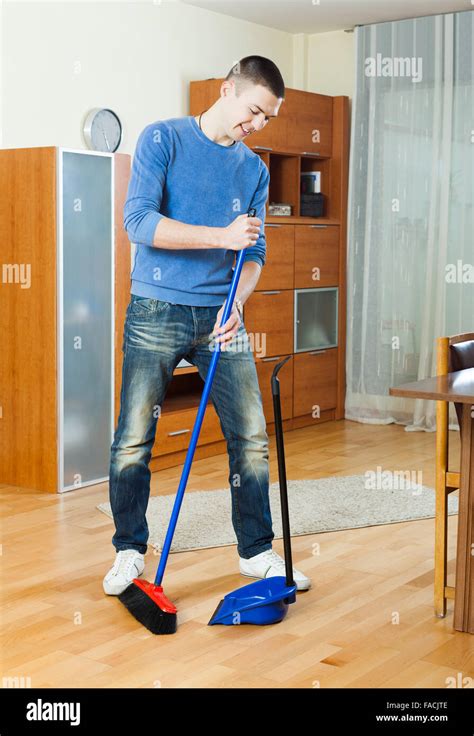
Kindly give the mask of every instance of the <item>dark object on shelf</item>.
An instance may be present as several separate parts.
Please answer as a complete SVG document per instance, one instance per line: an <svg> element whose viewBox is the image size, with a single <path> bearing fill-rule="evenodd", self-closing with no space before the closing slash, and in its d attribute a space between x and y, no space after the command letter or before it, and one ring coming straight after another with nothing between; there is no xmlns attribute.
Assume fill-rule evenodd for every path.
<svg viewBox="0 0 474 736"><path fill-rule="evenodd" d="M300 216L317 217L324 217L324 195L321 193L311 193L309 194L301 194L300 207Z"/></svg>
<svg viewBox="0 0 474 736"><path fill-rule="evenodd" d="M300 190L302 194L317 193L321 192L321 171L309 171L307 172L301 172L300 177L301 186L301 190Z"/></svg>

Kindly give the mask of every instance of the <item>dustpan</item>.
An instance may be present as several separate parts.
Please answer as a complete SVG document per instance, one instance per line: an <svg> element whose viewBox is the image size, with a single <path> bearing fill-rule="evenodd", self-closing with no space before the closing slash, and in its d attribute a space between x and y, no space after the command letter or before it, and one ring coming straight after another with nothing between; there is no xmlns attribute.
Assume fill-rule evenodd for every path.
<svg viewBox="0 0 474 736"><path fill-rule="evenodd" d="M279 381L277 377L278 371L293 356L289 355L275 367L271 378L277 449L280 494L286 577L282 576L275 576L255 581L226 595L219 603L208 624L213 625L217 624L230 625L250 624L263 625L280 622L286 615L290 604L296 602L296 591L297 587L293 579L287 491Z"/></svg>
<svg viewBox="0 0 474 736"><path fill-rule="evenodd" d="M274 577L258 580L226 595L220 602L208 625L218 624L233 625L246 623L259 625L277 623L285 617L288 609L288 605L296 600L296 585L287 585L285 576L275 576Z"/></svg>

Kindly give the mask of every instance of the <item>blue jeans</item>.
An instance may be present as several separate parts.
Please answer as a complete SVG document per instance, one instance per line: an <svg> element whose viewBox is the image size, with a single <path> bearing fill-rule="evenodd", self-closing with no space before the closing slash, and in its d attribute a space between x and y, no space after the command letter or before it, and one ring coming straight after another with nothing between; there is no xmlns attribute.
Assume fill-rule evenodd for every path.
<svg viewBox="0 0 474 736"><path fill-rule="evenodd" d="M111 448L109 483L110 501L116 529L111 541L117 551L133 548L145 555L149 533L146 514L150 491L150 475L149 465L161 408L176 365L184 358L197 367L201 378L205 380L216 343L211 335L220 306L202 307L182 305L131 294L126 316L122 349L123 359L120 415ZM245 327L242 323L237 333L219 357L210 394L227 445L232 509L232 522L236 536L238 555L249 558L272 547L273 534L269 495L268 438L254 358Z"/></svg>

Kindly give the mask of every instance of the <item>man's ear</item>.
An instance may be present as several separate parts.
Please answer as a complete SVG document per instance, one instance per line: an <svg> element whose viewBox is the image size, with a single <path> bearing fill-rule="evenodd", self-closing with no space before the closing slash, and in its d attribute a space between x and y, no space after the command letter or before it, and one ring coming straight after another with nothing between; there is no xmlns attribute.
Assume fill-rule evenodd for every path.
<svg viewBox="0 0 474 736"><path fill-rule="evenodd" d="M234 89L234 95L235 93L235 84L233 80L224 80L221 85L221 91L220 89L221 97L228 96L232 94L232 90Z"/></svg>

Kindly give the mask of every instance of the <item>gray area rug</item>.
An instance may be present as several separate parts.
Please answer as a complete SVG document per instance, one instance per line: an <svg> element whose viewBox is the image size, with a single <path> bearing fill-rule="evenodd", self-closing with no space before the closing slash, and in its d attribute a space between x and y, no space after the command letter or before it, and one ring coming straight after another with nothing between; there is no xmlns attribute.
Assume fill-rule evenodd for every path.
<svg viewBox="0 0 474 736"><path fill-rule="evenodd" d="M365 474L341 477L336 476L320 479L287 481L291 534L294 536L388 524L435 517L435 489L415 484L408 487L402 483L392 482L390 488L368 488ZM197 491L185 492L170 552L202 549L237 544L231 520L231 504L230 487L213 491ZM151 496L146 515L150 533L148 543L159 551L162 547L175 498L173 495ZM269 492L275 538L282 538L280 498L278 483L271 483ZM448 510L450 515L458 512L458 498L450 496ZM112 517L111 509L108 501L95 507Z"/></svg>

